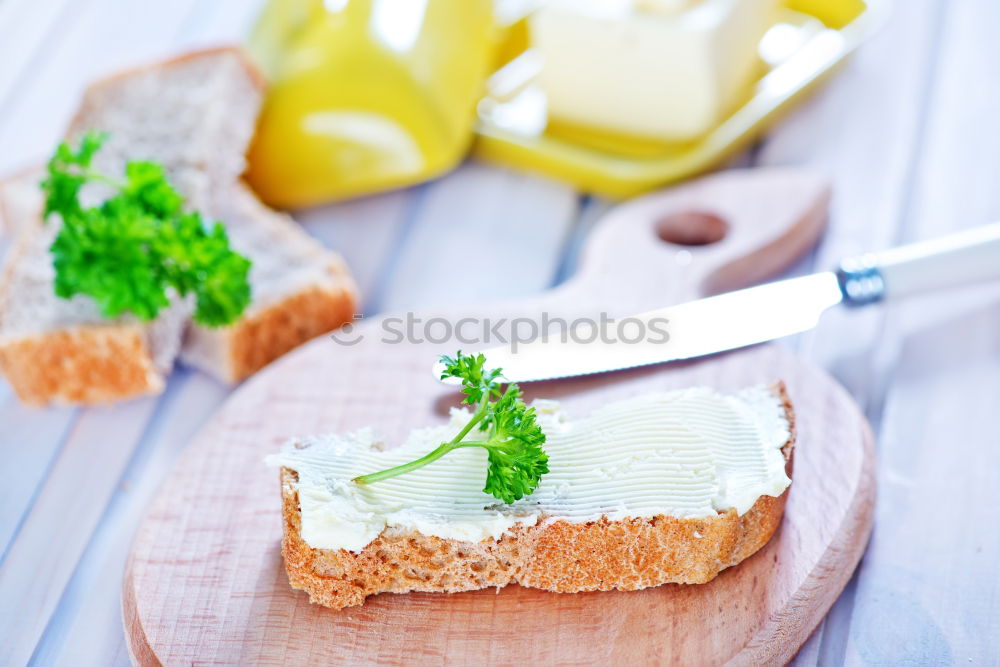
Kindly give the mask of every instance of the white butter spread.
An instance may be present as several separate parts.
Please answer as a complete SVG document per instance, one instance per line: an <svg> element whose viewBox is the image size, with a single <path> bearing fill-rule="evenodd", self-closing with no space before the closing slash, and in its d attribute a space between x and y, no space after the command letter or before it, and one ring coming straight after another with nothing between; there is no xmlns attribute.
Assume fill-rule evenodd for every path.
<svg viewBox="0 0 1000 667"><path fill-rule="evenodd" d="M533 403L545 434L550 469L534 493L508 506L482 491L487 469L487 454L482 448L461 448L420 469L366 486L354 484L352 478L411 461L452 437L469 419L465 409L454 409L450 423L413 431L402 446L382 452L372 429L293 440L267 459L269 465L287 467L297 472L302 537L312 548L361 550L388 527L449 539L474 542L499 537L515 525L562 520L573 522L665 515L680 518L710 517L731 507L743 514L763 495L778 496L790 485L781 448L789 438L789 428L782 402L763 385L726 396L706 387L643 395L606 405L579 419L569 419L556 401L537 400Z"/></svg>

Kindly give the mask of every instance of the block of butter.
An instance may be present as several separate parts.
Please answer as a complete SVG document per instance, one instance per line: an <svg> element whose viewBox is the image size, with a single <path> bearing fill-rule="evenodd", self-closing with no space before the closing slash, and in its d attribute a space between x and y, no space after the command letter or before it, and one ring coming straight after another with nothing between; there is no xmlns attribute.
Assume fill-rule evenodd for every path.
<svg viewBox="0 0 1000 667"><path fill-rule="evenodd" d="M692 140L712 128L743 96L758 70L757 46L766 29L775 22L779 0L550 0L530 17L532 41L544 60L538 80L547 97L550 118L576 125L617 133L673 141Z"/></svg>

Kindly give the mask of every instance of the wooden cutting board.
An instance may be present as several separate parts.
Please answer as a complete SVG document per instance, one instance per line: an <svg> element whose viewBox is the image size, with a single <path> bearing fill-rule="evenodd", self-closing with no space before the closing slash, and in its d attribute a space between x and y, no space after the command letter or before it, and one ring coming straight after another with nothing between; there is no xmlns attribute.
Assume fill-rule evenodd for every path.
<svg viewBox="0 0 1000 667"><path fill-rule="evenodd" d="M192 442L158 493L137 533L123 584L123 616L132 657L138 664L421 663L531 664L768 663L789 660L823 617L854 571L870 532L874 491L871 435L863 417L845 391L828 376L778 345L765 345L698 361L525 386L527 397L559 397L575 415L613 399L651 390L698 384L730 389L783 378L796 407L799 436L784 523L769 544L754 556L703 586L668 585L636 592L556 594L518 587L456 594L379 595L359 607L337 612L310 604L305 594L289 588L280 553L281 521L277 471L265 467L262 459L291 435L374 426L392 442L413 428L441 421L458 396L435 380L428 369L437 354L462 346L456 342L397 344L383 342L386 321L373 319L339 335L351 346L320 337L280 360L243 385ZM756 282L790 265L814 244L823 229L828 188L814 175L788 170L729 172L623 205L600 222L587 242L579 274L563 287L535 298L441 314L452 321L461 316L585 316L628 314Z"/></svg>

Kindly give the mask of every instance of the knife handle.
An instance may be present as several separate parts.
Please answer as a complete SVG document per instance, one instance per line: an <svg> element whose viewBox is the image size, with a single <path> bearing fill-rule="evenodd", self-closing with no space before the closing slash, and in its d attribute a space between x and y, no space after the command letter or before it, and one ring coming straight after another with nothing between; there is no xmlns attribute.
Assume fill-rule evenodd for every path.
<svg viewBox="0 0 1000 667"><path fill-rule="evenodd" d="M994 223L947 236L846 260L841 265L837 272L845 302L851 305L862 305L888 298L904 297L943 288L954 287L1000 279L1000 223Z"/></svg>

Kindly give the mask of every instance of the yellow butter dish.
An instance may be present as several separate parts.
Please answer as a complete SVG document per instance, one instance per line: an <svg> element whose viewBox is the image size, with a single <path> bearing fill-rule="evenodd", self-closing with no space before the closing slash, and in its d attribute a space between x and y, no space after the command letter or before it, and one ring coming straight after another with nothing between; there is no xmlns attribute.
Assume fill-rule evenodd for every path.
<svg viewBox="0 0 1000 667"><path fill-rule="evenodd" d="M631 196L705 171L744 147L833 70L879 25L887 8L884 0L790 0L780 5L773 0L551 0L525 19L529 36L524 49L487 79L487 94L479 103L475 154L489 160L546 174L570 183L587 192L616 198Z"/></svg>

